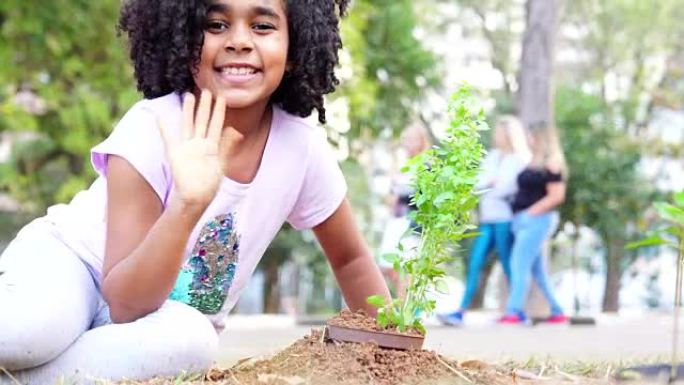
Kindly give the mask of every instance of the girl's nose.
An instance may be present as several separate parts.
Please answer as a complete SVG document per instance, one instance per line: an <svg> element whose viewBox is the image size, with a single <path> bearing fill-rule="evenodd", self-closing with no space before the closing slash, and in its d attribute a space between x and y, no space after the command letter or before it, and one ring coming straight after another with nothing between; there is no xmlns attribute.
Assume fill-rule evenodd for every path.
<svg viewBox="0 0 684 385"><path fill-rule="evenodd" d="M253 43L252 39L251 30L249 26L243 26L235 25L227 35L224 48L229 51L235 51L239 52L244 51L251 51L253 48Z"/></svg>

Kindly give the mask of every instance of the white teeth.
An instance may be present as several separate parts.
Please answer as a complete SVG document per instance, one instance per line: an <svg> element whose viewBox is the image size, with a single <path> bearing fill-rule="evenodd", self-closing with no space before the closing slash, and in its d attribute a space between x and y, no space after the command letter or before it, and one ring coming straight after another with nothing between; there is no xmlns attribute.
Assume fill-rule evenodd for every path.
<svg viewBox="0 0 684 385"><path fill-rule="evenodd" d="M246 75L253 74L257 71L253 68L245 67L225 67L222 69L222 73L229 75Z"/></svg>

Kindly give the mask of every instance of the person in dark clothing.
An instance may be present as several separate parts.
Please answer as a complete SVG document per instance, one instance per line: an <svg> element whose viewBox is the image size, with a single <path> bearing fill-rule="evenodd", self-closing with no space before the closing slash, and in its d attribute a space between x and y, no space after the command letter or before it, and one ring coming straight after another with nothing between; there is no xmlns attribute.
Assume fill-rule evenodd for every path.
<svg viewBox="0 0 684 385"><path fill-rule="evenodd" d="M551 128L545 127L531 130L528 136L532 157L530 165L520 173L517 180L518 190L513 200L512 207L514 214L512 228L514 235L514 242L511 254L511 288L506 307L506 313L499 319L499 323L508 324L526 323L527 317L523 311L530 286L530 279L534 278L551 307L551 316L546 320L551 323L564 323L569 321L557 301L549 283L545 257L543 253L543 246L558 226L559 215L556 209L565 199L567 169L556 131Z"/></svg>

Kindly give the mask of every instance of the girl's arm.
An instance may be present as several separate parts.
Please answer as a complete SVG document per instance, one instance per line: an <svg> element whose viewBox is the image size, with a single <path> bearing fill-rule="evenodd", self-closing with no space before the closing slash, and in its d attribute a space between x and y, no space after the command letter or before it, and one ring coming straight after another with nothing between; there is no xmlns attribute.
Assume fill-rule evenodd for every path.
<svg viewBox="0 0 684 385"><path fill-rule="evenodd" d="M566 182L562 180L558 181L548 182L546 185L546 195L541 199L528 208L527 213L530 215L540 215L552 210L564 202L566 190ZM561 174L561 169L560 165L554 164L548 164L546 169L555 174Z"/></svg>
<svg viewBox="0 0 684 385"><path fill-rule="evenodd" d="M478 174L477 181L474 187L476 191L477 190L481 190L489 188L495 183L495 169L497 166L494 158L496 153L493 149L492 151L488 152L481 164L480 172Z"/></svg>
<svg viewBox="0 0 684 385"><path fill-rule="evenodd" d="M553 182L545 184L547 193L543 198L532 205L526 212L530 215L540 215L552 210L561 204L565 200L566 183L562 181L560 182Z"/></svg>
<svg viewBox="0 0 684 385"><path fill-rule="evenodd" d="M517 183L518 176L525 166L523 162L518 157L511 156L504 158L504 159L496 170L496 176L492 188L488 193L491 197L504 198L514 195L518 188L518 181Z"/></svg>
<svg viewBox="0 0 684 385"><path fill-rule="evenodd" d="M352 310L362 309L372 316L376 316L377 308L366 303L367 296L376 295L381 295L390 300L390 294L382 275L373 258L365 241L359 232L354 220L350 204L345 199L337 210L325 221L317 226L313 230L329 261L348 306Z"/></svg>
<svg viewBox="0 0 684 385"><path fill-rule="evenodd" d="M191 94L186 94L183 103L183 124L180 138L172 138L166 128L160 122L160 130L169 160L174 181L174 193L165 210L153 189L135 169L124 159L113 156L109 157L107 169L108 202L107 207L107 235L102 284L103 295L110 308L110 316L113 322L120 323L133 321L158 309L166 299L173 287L182 263L186 244L193 229L214 197L220 183L228 152L241 140L241 135L231 127L223 128L226 107L224 98L216 98L212 112L212 94L203 90L195 115L195 97Z"/></svg>
<svg viewBox="0 0 684 385"><path fill-rule="evenodd" d="M107 169L107 192L108 196L107 217L107 236L103 272L102 293L110 308L110 317L114 323L131 322L158 309L165 300L172 289L183 261L184 248L191 232L206 207L184 204L178 200L173 200L162 214L162 204L153 189L135 169L124 159L110 154Z"/></svg>

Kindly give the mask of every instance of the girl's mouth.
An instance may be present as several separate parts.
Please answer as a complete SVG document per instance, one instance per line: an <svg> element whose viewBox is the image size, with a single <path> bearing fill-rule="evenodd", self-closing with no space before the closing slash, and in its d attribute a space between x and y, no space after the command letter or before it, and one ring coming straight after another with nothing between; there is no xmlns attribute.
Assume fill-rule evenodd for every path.
<svg viewBox="0 0 684 385"><path fill-rule="evenodd" d="M246 65L227 65L215 69L221 80L227 83L232 84L238 84L247 82L252 80L256 78L261 72L260 70L254 67Z"/></svg>

